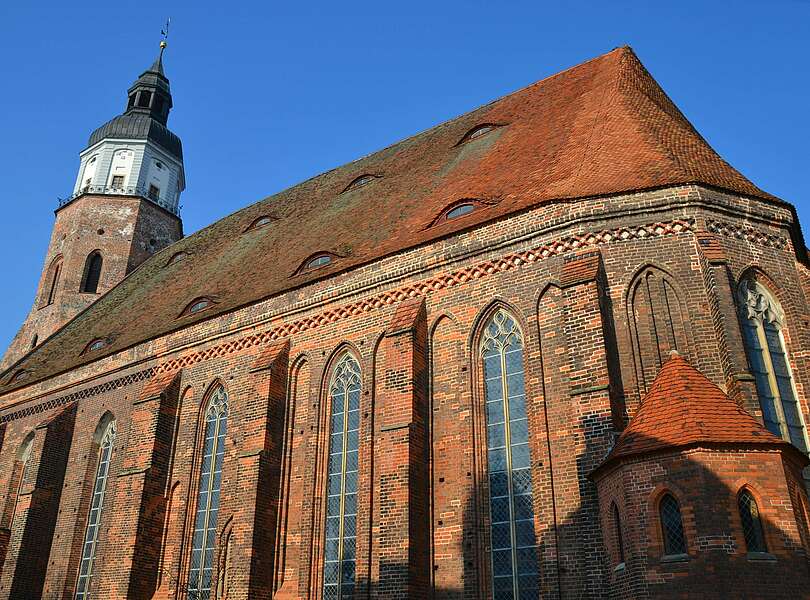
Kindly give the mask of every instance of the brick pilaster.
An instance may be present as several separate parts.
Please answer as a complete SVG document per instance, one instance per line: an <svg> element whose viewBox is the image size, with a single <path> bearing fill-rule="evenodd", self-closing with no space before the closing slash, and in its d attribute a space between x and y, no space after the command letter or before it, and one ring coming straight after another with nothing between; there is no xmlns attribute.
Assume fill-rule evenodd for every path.
<svg viewBox="0 0 810 600"><path fill-rule="evenodd" d="M5 523L0 523L0 577L2 576L3 568L10 538L10 530ZM5 423L0 423L0 456L2 456L5 435L7 424ZM5 500L7 504L9 491L7 491L5 495Z"/></svg>
<svg viewBox="0 0 810 600"><path fill-rule="evenodd" d="M747 359L734 295L735 291L734 278L729 268L727 259L720 243L713 234L699 233L697 237L698 247L703 258L701 265L704 270L704 280L715 327L727 393L753 415L757 415L761 421L761 409L758 402L754 378L749 371Z"/></svg>
<svg viewBox="0 0 810 600"><path fill-rule="evenodd" d="M587 476L602 461L609 449L616 420L614 402L615 365L617 358L610 318L601 257L597 250L566 258L561 275L561 301L564 318L563 328L567 344L567 373L569 398L550 398L546 401L568 403L568 435L573 437L574 451L566 456L558 455L554 468L557 509L561 598L598 597L604 574L604 552L599 525L596 487Z"/></svg>
<svg viewBox="0 0 810 600"><path fill-rule="evenodd" d="M378 394L375 400L378 428L375 452L377 501L379 505L375 527L376 552L372 562L372 598L425 598L429 596L430 540L428 455L427 450L427 329L424 300L420 298L400 304L379 348L378 379Z"/></svg>
<svg viewBox="0 0 810 600"><path fill-rule="evenodd" d="M118 540L120 545L115 552L107 552L99 581L99 593L106 598L149 598L155 592L167 501L168 471L174 435L180 389L181 371L160 375L146 385L139 396L132 404L131 427L111 505L115 507L115 518L111 522L109 539Z"/></svg>
<svg viewBox="0 0 810 600"><path fill-rule="evenodd" d="M37 426L25 479L22 483L15 511L6 561L0 583L0 599L38 598L42 596L64 481L64 477L76 418L75 402L44 422ZM53 548L54 553L63 550L57 546Z"/></svg>
<svg viewBox="0 0 810 600"><path fill-rule="evenodd" d="M238 456L236 500L231 527L231 568L227 574L219 573L218 577L227 576L228 598L258 600L272 598L273 583L272 579L282 456L284 423L289 362L289 342L285 341L274 345L265 350L252 365L250 386L252 399L241 416L240 422L232 425L238 427L242 437ZM220 537L220 551L224 550L225 540Z"/></svg>

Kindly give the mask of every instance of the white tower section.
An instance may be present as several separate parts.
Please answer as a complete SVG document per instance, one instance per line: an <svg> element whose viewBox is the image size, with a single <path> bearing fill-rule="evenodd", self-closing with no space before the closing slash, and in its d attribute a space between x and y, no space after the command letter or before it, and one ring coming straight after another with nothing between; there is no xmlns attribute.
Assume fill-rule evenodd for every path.
<svg viewBox="0 0 810 600"><path fill-rule="evenodd" d="M185 186L183 166L181 161L151 140L119 139L106 138L80 153L80 167L73 191L73 198L83 193L133 195L145 197L175 214L179 212L179 197Z"/></svg>
<svg viewBox="0 0 810 600"><path fill-rule="evenodd" d="M172 104L169 82L163 71L162 57L166 42L161 44L160 55L150 68L143 72L128 91L128 99L125 111L100 127L91 135L86 149L80 153L80 165L72 195L61 202L61 206L84 194L135 196L147 199L175 215L179 215L179 197L185 186L181 140L166 127Z"/></svg>

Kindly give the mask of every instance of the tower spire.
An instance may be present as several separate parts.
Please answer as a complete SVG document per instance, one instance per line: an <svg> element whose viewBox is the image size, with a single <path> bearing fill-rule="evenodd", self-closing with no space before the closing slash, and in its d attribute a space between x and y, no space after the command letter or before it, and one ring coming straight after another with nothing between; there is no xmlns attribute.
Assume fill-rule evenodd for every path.
<svg viewBox="0 0 810 600"><path fill-rule="evenodd" d="M163 65L162 60L164 52L168 45L168 38L170 22L170 18L168 18L163 29L161 29L161 34L163 38L160 42L159 46L160 48L159 54L157 58L150 69L150 71L156 72L165 76L163 69Z"/></svg>

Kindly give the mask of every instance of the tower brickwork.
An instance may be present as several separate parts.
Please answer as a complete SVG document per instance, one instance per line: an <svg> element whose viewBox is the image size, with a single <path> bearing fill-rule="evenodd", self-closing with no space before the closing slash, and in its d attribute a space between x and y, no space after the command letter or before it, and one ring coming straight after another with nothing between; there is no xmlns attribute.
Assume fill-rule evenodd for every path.
<svg viewBox="0 0 810 600"><path fill-rule="evenodd" d="M56 213L51 237L32 309L0 362L0 369L7 368L46 339L118 283L150 256L183 237L182 222L179 216L179 196L185 186L181 142L166 126L172 100L162 61L164 46L160 56L130 87L125 111L92 133L87 148L80 153L80 166L72 195L61 201Z"/></svg>

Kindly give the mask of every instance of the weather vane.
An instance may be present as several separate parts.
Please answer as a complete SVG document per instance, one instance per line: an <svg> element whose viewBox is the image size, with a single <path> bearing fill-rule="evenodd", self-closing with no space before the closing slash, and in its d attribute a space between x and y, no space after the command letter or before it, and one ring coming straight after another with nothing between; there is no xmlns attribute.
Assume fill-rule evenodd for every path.
<svg viewBox="0 0 810 600"><path fill-rule="evenodd" d="M167 45L167 41L169 33L170 21L168 17L164 27L161 31L163 38L160 43L161 49L165 49Z"/></svg>

